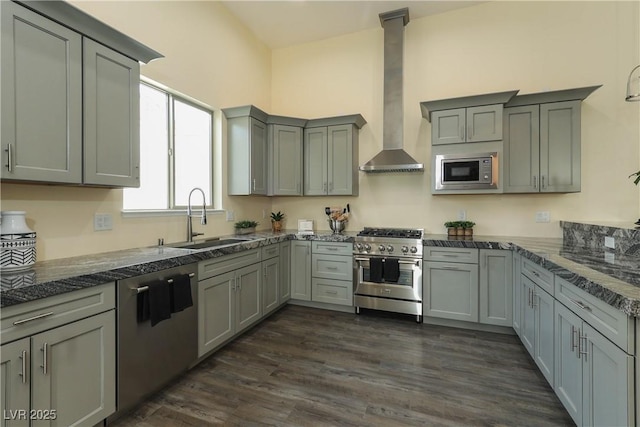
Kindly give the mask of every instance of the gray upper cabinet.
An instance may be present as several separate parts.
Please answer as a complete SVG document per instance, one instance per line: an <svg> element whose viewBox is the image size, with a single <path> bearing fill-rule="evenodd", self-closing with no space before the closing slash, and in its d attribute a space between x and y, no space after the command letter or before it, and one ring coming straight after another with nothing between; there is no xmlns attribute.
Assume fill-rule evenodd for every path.
<svg viewBox="0 0 640 427"><path fill-rule="evenodd" d="M359 188L358 171L358 145L359 135L358 131L366 122L361 115L354 115L324 119L310 120L305 128L304 141L304 195L358 195Z"/></svg>
<svg viewBox="0 0 640 427"><path fill-rule="evenodd" d="M518 91L503 92L431 101L421 102L422 115L432 123L431 141L432 145L452 144L474 142L495 141L502 140L503 126L503 105L511 99Z"/></svg>
<svg viewBox="0 0 640 427"><path fill-rule="evenodd" d="M517 96L507 104L504 110L504 150L503 159L504 193L567 192L580 192L581 185L581 101L600 86L589 87Z"/></svg>
<svg viewBox="0 0 640 427"><path fill-rule="evenodd" d="M139 142L139 65L137 60L148 61L161 55L96 20L64 2L29 2L30 10L11 1L1 2L2 60L1 132L2 146L2 179L9 181L28 181L67 184L85 184L118 187L138 186Z"/></svg>
<svg viewBox="0 0 640 427"><path fill-rule="evenodd" d="M139 160L140 152L139 129L139 82L140 68L139 63L89 39L85 39L83 44L84 100L84 184L90 184L129 187L139 187Z"/></svg>
<svg viewBox="0 0 640 427"><path fill-rule="evenodd" d="M271 123L276 119L270 116L268 126L268 195L285 196L302 196L303 134L303 127L306 120L283 118L279 118L278 123ZM293 124L280 124L284 122Z"/></svg>
<svg viewBox="0 0 640 427"><path fill-rule="evenodd" d="M40 15L9 1L0 2L2 39L1 54L2 69L1 82L2 86L1 103L2 113L0 128L2 143L2 180L36 181L81 184L82 180L82 39L81 35Z"/></svg>
<svg viewBox="0 0 640 427"><path fill-rule="evenodd" d="M227 165L228 183L228 195L267 195L267 124L267 114L253 106L244 106L222 110L227 118L227 145L228 161Z"/></svg>

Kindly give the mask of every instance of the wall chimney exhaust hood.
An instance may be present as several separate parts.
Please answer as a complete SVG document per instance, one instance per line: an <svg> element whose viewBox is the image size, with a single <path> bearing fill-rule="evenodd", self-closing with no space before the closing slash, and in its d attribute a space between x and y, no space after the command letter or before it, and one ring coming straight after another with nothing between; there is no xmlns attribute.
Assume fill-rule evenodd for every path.
<svg viewBox="0 0 640 427"><path fill-rule="evenodd" d="M383 123L383 150L358 169L364 172L372 173L389 172L417 172L424 171L424 165L419 163L403 150L403 65L404 43L404 27L409 21L409 8L405 8L379 14L380 21L384 31L384 100Z"/></svg>

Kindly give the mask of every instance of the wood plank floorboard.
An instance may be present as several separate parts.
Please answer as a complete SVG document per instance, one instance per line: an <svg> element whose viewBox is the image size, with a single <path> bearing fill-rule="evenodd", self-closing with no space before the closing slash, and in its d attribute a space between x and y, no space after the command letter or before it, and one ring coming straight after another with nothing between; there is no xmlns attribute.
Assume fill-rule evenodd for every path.
<svg viewBox="0 0 640 427"><path fill-rule="evenodd" d="M480 332L416 323L413 318L369 311L359 315L288 305L201 363L175 382L143 403L133 412L111 425L118 427L179 427L223 425L260 426L574 426L573 422L516 336Z"/></svg>

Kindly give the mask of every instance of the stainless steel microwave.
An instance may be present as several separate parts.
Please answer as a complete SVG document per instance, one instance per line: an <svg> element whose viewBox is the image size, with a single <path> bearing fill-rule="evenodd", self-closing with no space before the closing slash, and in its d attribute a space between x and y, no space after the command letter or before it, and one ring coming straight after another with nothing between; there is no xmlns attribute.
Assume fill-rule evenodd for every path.
<svg viewBox="0 0 640 427"><path fill-rule="evenodd" d="M498 185L498 152L486 152L488 153L458 154L441 154L435 156L435 191L456 190L473 190L496 189Z"/></svg>

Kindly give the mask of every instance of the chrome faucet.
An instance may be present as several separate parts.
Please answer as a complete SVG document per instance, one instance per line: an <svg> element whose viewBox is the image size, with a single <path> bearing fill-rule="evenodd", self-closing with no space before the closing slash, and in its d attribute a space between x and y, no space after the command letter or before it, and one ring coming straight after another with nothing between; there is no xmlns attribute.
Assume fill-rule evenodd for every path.
<svg viewBox="0 0 640 427"><path fill-rule="evenodd" d="M207 225L206 210L206 200L204 191L200 187L195 187L190 191L188 199L187 214L187 239L189 242L193 242L193 238L199 235L203 235L204 233L193 232L192 223L191 219L193 215L192 213L191 200L192 193L197 190L201 192L203 198L203 202L201 219L200 223L203 225Z"/></svg>

